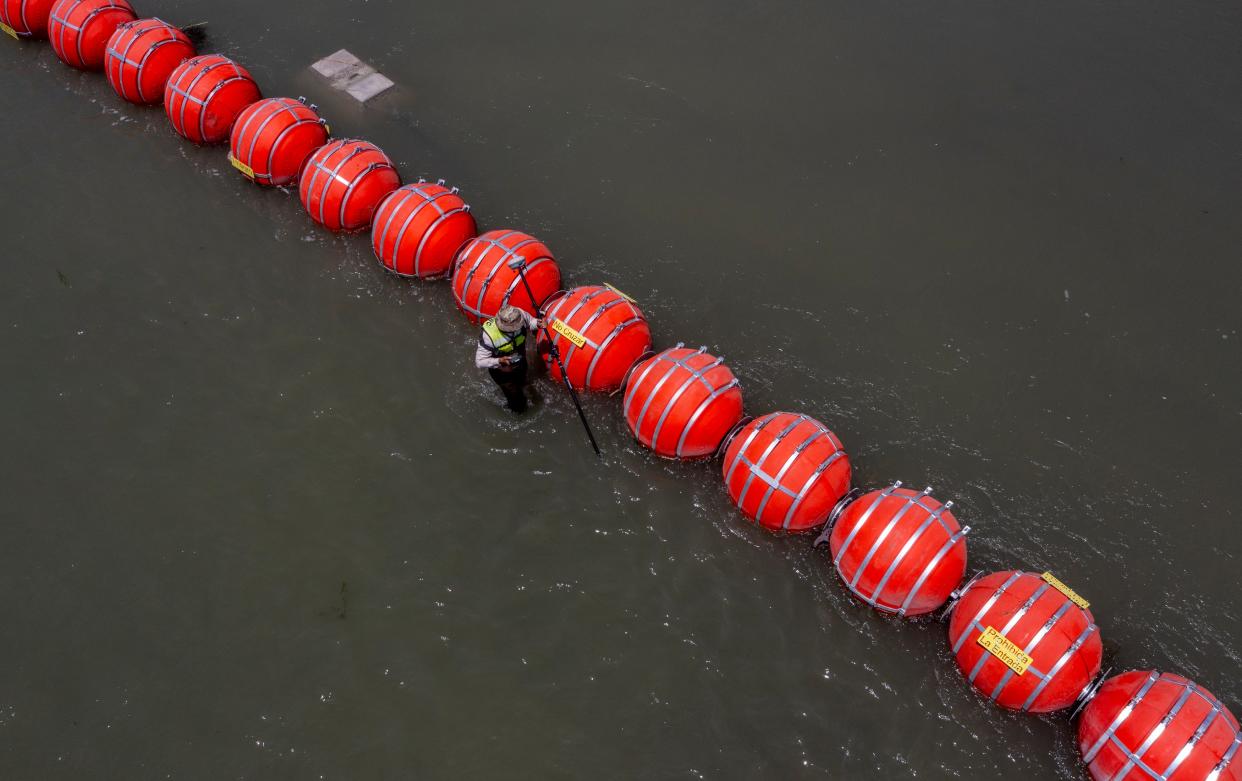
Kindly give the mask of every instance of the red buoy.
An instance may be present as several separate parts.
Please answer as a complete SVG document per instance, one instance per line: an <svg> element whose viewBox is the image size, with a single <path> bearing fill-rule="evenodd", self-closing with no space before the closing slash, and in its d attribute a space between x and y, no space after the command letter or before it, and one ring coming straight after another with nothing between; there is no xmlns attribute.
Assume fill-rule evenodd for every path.
<svg viewBox="0 0 1242 781"><path fill-rule="evenodd" d="M1100 669L1102 653L1101 637L1090 612L1076 604L1069 594L1047 580L1052 576L1013 571L990 574L968 585L954 608L949 630L950 643L960 670L978 690L1004 708L1041 713L1070 707Z"/></svg>
<svg viewBox="0 0 1242 781"><path fill-rule="evenodd" d="M333 231L355 231L368 227L379 202L388 194L400 186L400 177L390 159L375 145L361 140L341 139L328 144L313 153L306 163L299 188L302 203L313 220Z"/></svg>
<svg viewBox="0 0 1242 781"><path fill-rule="evenodd" d="M195 47L181 30L159 19L149 18L124 23L118 26L108 42L105 61L105 72L109 82L118 95L129 102L141 105L159 104L163 99L166 85L172 73L182 62L195 55Z"/></svg>
<svg viewBox="0 0 1242 781"><path fill-rule="evenodd" d="M180 64L172 73L167 82L164 97L165 111L175 131L181 136L197 144L216 144L227 140L234 121L243 110L261 98L260 90L249 72L228 58L215 54L193 57Z"/></svg>
<svg viewBox="0 0 1242 781"><path fill-rule="evenodd" d="M379 205L372 226L372 246L375 256L384 267L400 276L426 278L443 276L449 273L455 256L464 243L477 235L477 227L469 207L458 194L458 189L445 187L443 179L433 184L420 179L418 183L403 186L389 194Z"/></svg>
<svg viewBox="0 0 1242 781"><path fill-rule="evenodd" d="M742 396L737 379L721 359L707 353L705 347L693 351L679 344L636 365L627 381L623 404L627 424L636 439L659 455L672 458L696 458L713 454L728 433L742 418Z"/></svg>
<svg viewBox="0 0 1242 781"><path fill-rule="evenodd" d="M54 0L0 0L0 30L16 38L43 38L47 36L50 15Z"/></svg>
<svg viewBox="0 0 1242 781"><path fill-rule="evenodd" d="M836 509L831 530L825 533L837 572L852 593L879 610L904 616L926 614L942 607L963 579L967 563L966 536L970 527L961 528L950 510L954 502L941 503L930 496L931 488L918 492L905 488L898 482L888 488L863 494Z"/></svg>
<svg viewBox="0 0 1242 781"><path fill-rule="evenodd" d="M559 268L548 247L528 234L512 230L493 230L469 241L461 248L454 262L452 278L453 295L460 310L476 325L493 316L506 305L512 305L532 314L560 287L561 279ZM518 271L510 264L524 262L524 273L534 300L523 283Z"/></svg>
<svg viewBox="0 0 1242 781"><path fill-rule="evenodd" d="M1098 781L1156 779L1167 781L1242 781L1242 760L1237 759L1242 742L1238 720L1212 693L1182 676L1152 671L1131 671L1106 680L1081 712L1077 732L1078 748L1092 778Z"/></svg>
<svg viewBox="0 0 1242 781"><path fill-rule="evenodd" d="M296 182L307 160L313 152L327 144L329 135L326 121L319 116L314 107L290 98L271 98L258 101L242 111L235 121L230 136L229 162L248 179L263 186L287 186Z"/></svg>
<svg viewBox="0 0 1242 781"><path fill-rule="evenodd" d="M734 502L746 517L767 529L775 531L807 532L825 523L834 507L849 490L851 477L850 461L836 435L820 422L801 414L777 412L750 421L732 436L726 448L722 468L725 485Z"/></svg>
<svg viewBox="0 0 1242 781"><path fill-rule="evenodd" d="M570 382L575 388L596 391L610 391L620 387L626 373L641 356L651 349L651 335L646 318L631 299L613 289L597 286L577 287L555 298L546 306L547 332L557 347ZM546 361L551 374L558 381L561 377L560 366L549 356Z"/></svg>
<svg viewBox="0 0 1242 781"><path fill-rule="evenodd" d="M109 40L119 25L137 19L136 14L127 0L58 0L53 7L49 18L48 35L55 54L64 62L73 67L86 70L102 70L106 51Z"/></svg>

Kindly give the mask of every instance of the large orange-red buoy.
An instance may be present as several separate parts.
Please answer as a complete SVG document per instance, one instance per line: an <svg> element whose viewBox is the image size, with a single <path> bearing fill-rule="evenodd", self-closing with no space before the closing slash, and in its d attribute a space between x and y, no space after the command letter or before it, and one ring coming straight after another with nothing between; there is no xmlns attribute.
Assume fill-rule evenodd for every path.
<svg viewBox="0 0 1242 781"><path fill-rule="evenodd" d="M605 392L619 388L626 374L636 361L651 348L651 334L646 318L632 299L611 288L598 286L585 286L576 288L554 298L546 307L547 331L558 350L570 382L575 388ZM549 355L546 361L551 375L556 379L561 379L560 365Z"/></svg>
<svg viewBox="0 0 1242 781"><path fill-rule="evenodd" d="M0 30L16 38L43 38L47 36L50 15L54 0L0 0Z"/></svg>
<svg viewBox="0 0 1242 781"><path fill-rule="evenodd" d="M1051 712L1071 706L1100 670L1102 648L1099 631L1084 601L1048 573L1044 575L1014 571L995 573L969 583L954 607L948 637L958 666L975 688L1004 708L1038 713Z"/></svg>
<svg viewBox="0 0 1242 781"><path fill-rule="evenodd" d="M964 578L967 562L966 536L970 527L961 528L951 511L952 501L942 504L930 496L931 488L918 492L905 488L898 482L888 488L850 497L833 511L832 526L823 536L829 544L834 565L840 577L853 594L879 610L904 616L926 614L942 607Z"/></svg>
<svg viewBox="0 0 1242 781"><path fill-rule="evenodd" d="M157 18L147 18L124 23L118 26L108 42L105 59L105 72L109 82L118 95L129 102L141 105L159 104L163 99L166 85L172 73L182 62L195 55L195 47L187 36L179 29Z"/></svg>
<svg viewBox="0 0 1242 781"><path fill-rule="evenodd" d="M712 455L729 432L740 422L743 413L742 396L738 381L723 360L706 352L706 348L690 349L679 343L676 347L661 352L634 366L626 383L623 406L627 424L638 441L659 455L672 458L694 458Z"/></svg>
<svg viewBox="0 0 1242 781"><path fill-rule="evenodd" d="M390 159L374 144L356 139L341 139L328 144L313 153L306 163L299 185L300 197L307 212L317 223L335 231L355 231L368 227L381 200L401 184L399 175Z"/></svg>
<svg viewBox="0 0 1242 781"><path fill-rule="evenodd" d="M234 122L244 109L262 98L259 87L247 70L228 58L213 54L194 57L180 64L172 73L167 82L164 97L165 111L175 131L181 136L197 144L216 144L227 140Z"/></svg>
<svg viewBox="0 0 1242 781"><path fill-rule="evenodd" d="M734 502L746 517L770 531L807 532L825 523L834 507L849 490L851 478L850 461L838 437L820 422L802 414L775 412L750 421L732 435L725 449L722 468L725 485Z"/></svg>
<svg viewBox="0 0 1242 781"><path fill-rule="evenodd" d="M1182 676L1152 671L1130 671L1106 680L1083 708L1077 728L1078 749L1094 781L1140 781L1147 778L1168 781L1242 781L1242 759L1238 758L1242 740L1237 719L1212 693Z"/></svg>
<svg viewBox="0 0 1242 781"><path fill-rule="evenodd" d="M513 230L493 230L469 241L461 248L454 262L452 278L453 295L460 310L476 325L493 316L506 305L512 305L532 314L560 287L561 277L559 268L548 247L528 234ZM523 264L528 290L515 267L517 263Z"/></svg>
<svg viewBox="0 0 1242 781"><path fill-rule="evenodd" d="M372 247L377 260L387 269L400 276L426 278L443 276L449 273L457 253L464 243L477 235L477 226L468 206L460 196L457 188L447 188L442 180L433 184L420 179L418 183L403 186L388 194L378 207L372 225Z"/></svg>
<svg viewBox="0 0 1242 781"><path fill-rule="evenodd" d="M314 152L327 144L329 135L326 121L317 113L314 106L308 106L302 101L289 98L269 98L257 102L242 111L235 121L230 136L229 162L248 179L263 186L288 186L297 182L307 160Z"/></svg>
<svg viewBox="0 0 1242 781"><path fill-rule="evenodd" d="M64 62L73 67L86 70L99 70L103 68L108 42L118 26L136 19L136 14L127 0L58 0L52 8L49 19L48 36L55 54Z"/></svg>

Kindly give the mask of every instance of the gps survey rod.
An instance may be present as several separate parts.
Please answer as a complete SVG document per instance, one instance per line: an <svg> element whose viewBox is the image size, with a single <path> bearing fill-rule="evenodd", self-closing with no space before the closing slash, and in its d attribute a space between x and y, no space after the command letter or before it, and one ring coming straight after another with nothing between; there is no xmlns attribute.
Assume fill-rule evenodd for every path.
<svg viewBox="0 0 1242 781"><path fill-rule="evenodd" d="M569 378L553 336L549 333L548 342L550 353L557 363L563 381L571 397L592 446L597 456L603 456L597 443L583 409L578 395ZM525 275L526 260L520 257L506 264L517 271L532 305L536 311L536 315L541 321L545 318L543 311L536 299ZM540 330L548 330L545 323L541 323Z"/></svg>

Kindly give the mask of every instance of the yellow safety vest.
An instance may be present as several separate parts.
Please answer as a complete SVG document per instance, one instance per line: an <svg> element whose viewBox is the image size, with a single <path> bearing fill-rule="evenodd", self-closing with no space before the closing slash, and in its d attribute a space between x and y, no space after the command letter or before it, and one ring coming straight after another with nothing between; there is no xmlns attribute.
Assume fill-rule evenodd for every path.
<svg viewBox="0 0 1242 781"><path fill-rule="evenodd" d="M491 318L484 323L482 327L483 332L489 337L491 344L481 339L481 344L489 349L495 356L502 356L511 355L524 347L527 330L525 326L516 334L508 334L501 330L497 324L495 318Z"/></svg>

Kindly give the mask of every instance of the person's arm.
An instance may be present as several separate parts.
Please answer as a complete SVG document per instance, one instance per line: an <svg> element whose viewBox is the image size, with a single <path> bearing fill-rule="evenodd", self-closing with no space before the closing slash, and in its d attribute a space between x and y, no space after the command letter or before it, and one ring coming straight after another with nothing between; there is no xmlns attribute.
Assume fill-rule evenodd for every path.
<svg viewBox="0 0 1242 781"><path fill-rule="evenodd" d="M525 318L526 325L532 334L536 333L540 321L534 316L524 310L520 310Z"/></svg>
<svg viewBox="0 0 1242 781"><path fill-rule="evenodd" d="M498 368L501 364L499 358L493 355L492 351L485 345L484 341L487 340L487 336L483 334L476 349L475 359L476 367L482 369Z"/></svg>

